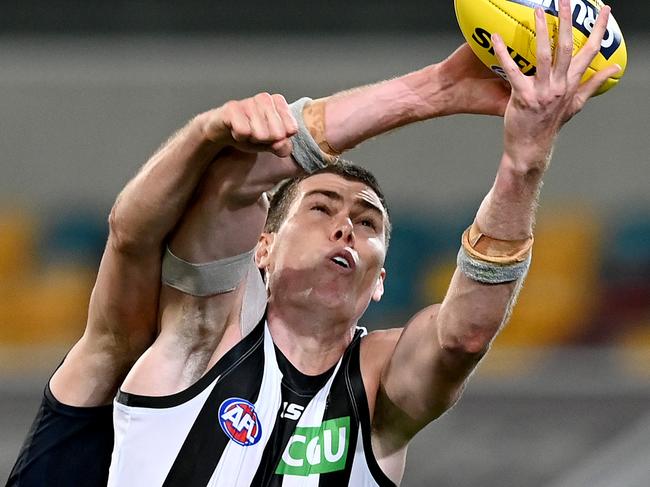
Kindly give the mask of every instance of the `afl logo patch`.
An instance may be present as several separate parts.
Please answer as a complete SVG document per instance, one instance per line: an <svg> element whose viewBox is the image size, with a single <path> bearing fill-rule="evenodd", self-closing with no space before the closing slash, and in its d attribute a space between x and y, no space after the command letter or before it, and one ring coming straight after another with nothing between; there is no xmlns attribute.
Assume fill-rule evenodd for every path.
<svg viewBox="0 0 650 487"><path fill-rule="evenodd" d="M219 409L219 419L220 425L225 434L232 440L238 444L244 446L251 446L257 443L261 437L262 428L253 404L241 398L231 398L225 400L221 405Z"/></svg>

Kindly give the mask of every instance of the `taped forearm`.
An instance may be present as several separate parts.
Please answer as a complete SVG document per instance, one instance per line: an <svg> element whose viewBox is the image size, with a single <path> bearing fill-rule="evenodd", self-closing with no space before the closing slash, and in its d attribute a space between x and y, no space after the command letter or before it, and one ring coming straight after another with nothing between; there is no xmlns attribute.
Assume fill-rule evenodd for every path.
<svg viewBox="0 0 650 487"><path fill-rule="evenodd" d="M314 100L302 98L291 105L292 112L300 128L299 133L294 138L294 159L309 173L317 169L336 162L336 158L345 151L353 148L364 141L410 123L435 117L444 114L445 104L445 87L437 73L437 66L434 65L401 77L339 93L326 98Z"/></svg>

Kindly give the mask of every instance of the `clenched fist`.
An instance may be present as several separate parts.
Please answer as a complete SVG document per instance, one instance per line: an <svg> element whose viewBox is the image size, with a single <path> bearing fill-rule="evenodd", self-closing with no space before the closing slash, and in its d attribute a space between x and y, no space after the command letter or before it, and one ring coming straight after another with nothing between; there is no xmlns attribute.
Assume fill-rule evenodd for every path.
<svg viewBox="0 0 650 487"><path fill-rule="evenodd" d="M245 152L270 152L280 157L286 157L290 155L292 150L292 143L290 138L297 133L298 128L295 120L284 97L279 94L260 93L250 98L236 101L230 101L218 108L208 113L203 129L207 138L215 142L230 146Z"/></svg>

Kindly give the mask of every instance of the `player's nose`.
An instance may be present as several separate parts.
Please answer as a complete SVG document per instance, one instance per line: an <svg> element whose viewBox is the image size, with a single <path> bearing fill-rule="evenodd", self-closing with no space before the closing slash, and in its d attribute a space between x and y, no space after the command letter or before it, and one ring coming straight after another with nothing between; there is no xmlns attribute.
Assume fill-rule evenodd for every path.
<svg viewBox="0 0 650 487"><path fill-rule="evenodd" d="M337 222L332 232L331 239L336 242L341 241L345 242L346 244L351 245L354 243L354 234L352 221L348 218L344 218Z"/></svg>

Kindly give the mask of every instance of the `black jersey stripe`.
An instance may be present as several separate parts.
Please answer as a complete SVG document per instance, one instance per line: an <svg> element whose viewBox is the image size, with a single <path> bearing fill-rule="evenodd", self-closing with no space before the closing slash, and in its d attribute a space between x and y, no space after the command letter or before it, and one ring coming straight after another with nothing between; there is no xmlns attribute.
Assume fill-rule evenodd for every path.
<svg viewBox="0 0 650 487"><path fill-rule="evenodd" d="M377 462L372 449L371 440L371 424L369 407L360 367L360 354L358 351L351 366L355 372L348 375L350 385L354 395L354 400L360 419L360 426L362 430L362 438L366 463L374 479L380 487L396 487L395 483L387 477Z"/></svg>
<svg viewBox="0 0 650 487"><path fill-rule="evenodd" d="M262 487L281 487L283 478L283 475L275 474L275 471L281 459L283 453L293 433L298 422L298 419L291 421L286 418L282 418L283 406L277 413L272 433L265 447L262 457L251 486ZM306 409L306 408L313 398L315 394L307 395L301 395L282 384L282 399L283 403L289 403L298 404Z"/></svg>
<svg viewBox="0 0 650 487"><path fill-rule="evenodd" d="M261 460L251 485L258 487L281 487L284 476L275 472L290 439L301 416L289 418L287 414L283 416L285 405L299 406L304 411L318 392L326 383L336 367L336 364L329 370L317 376L307 376L296 369L284 356L277 346L275 356L282 374L281 393L283 407L278 411L271 436L267 443Z"/></svg>
<svg viewBox="0 0 650 487"><path fill-rule="evenodd" d="M280 416L282 409L277 414L272 433L265 447L265 449L251 486L262 487L281 487L283 476L273 474L279 458L282 454L291 435L290 429L283 435L277 433L282 429L281 424L282 420Z"/></svg>
<svg viewBox="0 0 650 487"><path fill-rule="evenodd" d="M237 354L239 358L222 373L199 413L174 462L163 485L167 487L205 487L217 466L229 439L222 430L217 418L220 405L227 399L237 397L255 403L258 397L264 372L264 327L263 322L257 327L262 330L260 337L248 350L239 350ZM237 375L231 373L236 367ZM246 377L245 381L240 379ZM260 332L255 330L255 334Z"/></svg>
<svg viewBox="0 0 650 487"><path fill-rule="evenodd" d="M358 330L352 342L345 353L339 374L335 379L330 390L330 397L339 399L335 401L328 400L328 405L325 412L324 420L350 416L350 430L348 434L348 444L347 455L344 469L338 471L320 474L319 487L339 487L348 485L354 460L359 428L359 415L353 391L349 385L350 375L360 375L359 360L359 345L362 331Z"/></svg>

